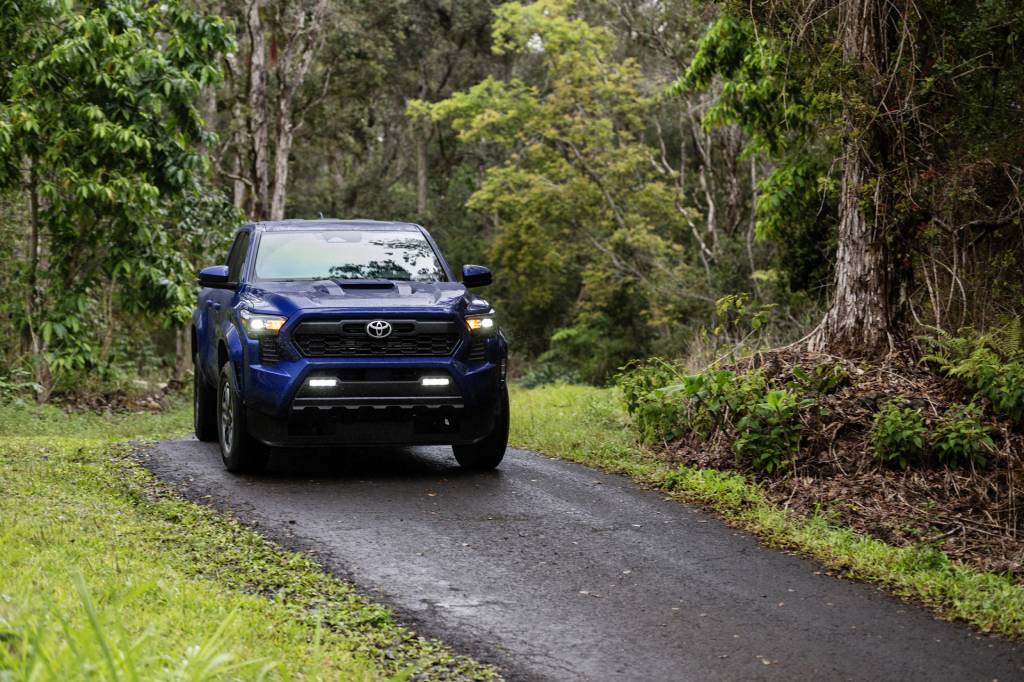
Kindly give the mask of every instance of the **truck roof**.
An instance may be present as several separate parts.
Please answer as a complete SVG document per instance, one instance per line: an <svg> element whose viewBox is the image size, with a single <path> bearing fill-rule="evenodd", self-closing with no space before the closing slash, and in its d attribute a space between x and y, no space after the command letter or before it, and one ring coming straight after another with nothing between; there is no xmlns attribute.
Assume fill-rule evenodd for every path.
<svg viewBox="0 0 1024 682"><path fill-rule="evenodd" d="M292 219L277 221L260 221L247 224L263 231L280 231L296 229L352 229L375 230L408 231L421 231L421 227L412 223L389 221L381 221L366 219L353 219L345 220L325 218L307 220L303 219Z"/></svg>

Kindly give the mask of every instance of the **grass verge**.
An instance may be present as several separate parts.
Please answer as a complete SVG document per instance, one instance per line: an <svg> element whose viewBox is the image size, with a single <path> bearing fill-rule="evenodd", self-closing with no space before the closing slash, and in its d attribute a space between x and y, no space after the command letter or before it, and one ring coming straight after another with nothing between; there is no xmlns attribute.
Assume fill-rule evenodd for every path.
<svg viewBox="0 0 1024 682"><path fill-rule="evenodd" d="M230 518L176 496L136 463L124 441L162 438L190 432L190 406L181 402L165 413L133 415L67 415L52 407L0 407L0 680L119 679L367 679L419 677L433 679L487 679L497 676L492 668L454 654L441 643L421 638L395 622L389 610L358 595L350 585L325 574L311 558L281 550Z"/></svg>
<svg viewBox="0 0 1024 682"><path fill-rule="evenodd" d="M769 545L795 550L810 556L845 577L882 583L896 594L922 602L944 618L967 621L982 630L1014 638L1024 637L1024 590L1006 576L979 571L951 561L941 550L931 547L898 548L839 526L822 515L800 516L769 502L758 485L738 473L682 466L659 458L641 445L614 389L556 385L533 389L515 388L511 394L513 416L510 439L515 445L631 477L641 483L667 492L681 500L702 504L716 511L732 524L751 531Z"/></svg>

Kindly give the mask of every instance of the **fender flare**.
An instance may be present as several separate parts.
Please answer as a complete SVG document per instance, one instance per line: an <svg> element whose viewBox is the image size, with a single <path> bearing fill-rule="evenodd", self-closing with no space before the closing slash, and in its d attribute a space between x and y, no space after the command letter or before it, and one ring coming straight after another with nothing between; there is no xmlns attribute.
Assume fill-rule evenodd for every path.
<svg viewBox="0 0 1024 682"><path fill-rule="evenodd" d="M244 403L245 390L246 388L244 365L245 360L244 343L238 330L234 325L230 325L226 331L223 341L228 355L228 359L236 373L236 380L241 391Z"/></svg>

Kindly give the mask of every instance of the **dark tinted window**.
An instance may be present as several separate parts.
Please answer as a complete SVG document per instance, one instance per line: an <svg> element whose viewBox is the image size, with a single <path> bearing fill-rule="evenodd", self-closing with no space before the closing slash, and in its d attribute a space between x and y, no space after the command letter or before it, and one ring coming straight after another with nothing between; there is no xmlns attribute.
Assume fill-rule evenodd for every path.
<svg viewBox="0 0 1024 682"><path fill-rule="evenodd" d="M264 232L261 237L255 265L255 277L262 279L382 279L406 281L444 281L446 276L433 249L422 233L412 230L378 230L336 229L334 230Z"/></svg>
<svg viewBox="0 0 1024 682"><path fill-rule="evenodd" d="M229 277L230 282L238 282L241 275L241 270L244 263L250 237L250 233L244 232L238 235L228 257Z"/></svg>

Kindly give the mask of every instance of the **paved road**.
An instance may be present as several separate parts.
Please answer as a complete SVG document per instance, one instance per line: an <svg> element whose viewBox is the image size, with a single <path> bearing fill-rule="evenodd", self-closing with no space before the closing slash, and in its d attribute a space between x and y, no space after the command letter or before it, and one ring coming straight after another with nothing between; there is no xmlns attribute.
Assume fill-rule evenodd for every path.
<svg viewBox="0 0 1024 682"><path fill-rule="evenodd" d="M870 587L817 574L814 563L760 546L755 540L700 511L638 488L627 480L520 450L510 451L499 471L480 475L460 472L447 448L276 454L268 474L249 477L232 476L222 469L216 447L189 439L160 443L142 454L149 467L188 495L233 512L287 546L314 552L327 568L353 580L360 588L392 606L422 634L443 638L458 649L499 664L511 679L578 680L843 679L1024 680L1024 647L971 633L967 627L936 621L922 609L902 603Z"/></svg>

